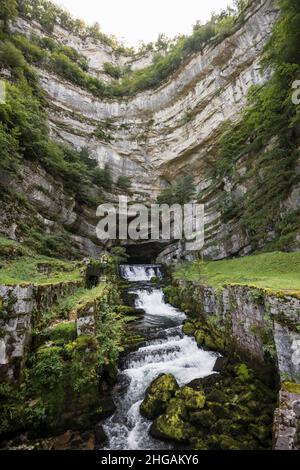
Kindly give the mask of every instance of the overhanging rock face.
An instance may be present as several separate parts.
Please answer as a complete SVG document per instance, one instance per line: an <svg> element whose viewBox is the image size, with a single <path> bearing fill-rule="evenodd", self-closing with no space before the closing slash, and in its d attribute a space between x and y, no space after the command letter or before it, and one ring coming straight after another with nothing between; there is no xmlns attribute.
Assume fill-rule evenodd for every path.
<svg viewBox="0 0 300 470"><path fill-rule="evenodd" d="M227 192L247 191L249 186L235 187L237 182L212 181L208 175L215 162L220 133L225 120L237 120L245 105L247 93L252 84L263 84L268 77L262 74L259 63L262 50L270 35L278 14L274 0L255 0L247 10L239 27L233 34L221 41L212 41L200 52L194 54L165 82L156 89L139 93L132 98L107 100L97 98L86 90L78 87L45 70L37 69L42 87L46 93L51 104L48 111L50 127L53 137L79 148L87 147L91 155L102 168L108 162L115 180L121 175L126 175L132 179L133 200L153 201L164 186L184 174L193 174L201 200L205 205L205 215L206 231L204 253L207 258L218 259L237 254L245 254L253 250L238 223L225 225L220 222L220 206ZM124 56L116 57L110 47L101 43L94 44L89 40L83 40L56 26L53 35L55 39L74 48L89 60L89 73L108 79L103 73L103 63L108 62L122 66L130 60ZM102 246L95 239L95 222L92 215L73 206L68 206L67 220L59 221L64 227L73 232L73 240L79 244L83 252L96 256L98 252L97 245ZM53 222L52 205L50 201L45 201L45 195L36 195L34 203L45 221L45 230L51 230L48 225ZM14 27L17 31L42 35L46 34L37 23L19 19ZM108 141L95 137L97 125L104 126L109 119L112 139ZM132 69L141 68L151 62L151 54L131 60ZM31 191L23 184L22 191L30 196ZM6 231L13 231L13 224Z"/></svg>

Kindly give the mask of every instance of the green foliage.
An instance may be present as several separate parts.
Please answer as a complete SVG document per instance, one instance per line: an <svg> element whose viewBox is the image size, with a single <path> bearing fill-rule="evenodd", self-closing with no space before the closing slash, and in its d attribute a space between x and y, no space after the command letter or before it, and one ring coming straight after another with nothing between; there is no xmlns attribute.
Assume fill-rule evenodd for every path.
<svg viewBox="0 0 300 470"><path fill-rule="evenodd" d="M20 157L20 151L18 139L18 135L17 130L11 132L7 132L7 129L0 123L0 155L1 153L0 167L5 170L12 171L16 171L16 165Z"/></svg>
<svg viewBox="0 0 300 470"><path fill-rule="evenodd" d="M7 30L9 21L14 19L17 15L17 9L16 0L0 0L0 21L2 21L4 26L4 29Z"/></svg>
<svg viewBox="0 0 300 470"><path fill-rule="evenodd" d="M21 51L26 60L30 63L37 64L42 64L46 60L47 54L45 50L30 40L24 35L16 34L11 36L12 41L19 51Z"/></svg>
<svg viewBox="0 0 300 470"><path fill-rule="evenodd" d="M118 247L113 247L110 252L110 253L113 258L113 260L117 267L119 265L127 262L129 257L126 252L126 248L125 247L117 246Z"/></svg>
<svg viewBox="0 0 300 470"><path fill-rule="evenodd" d="M244 178L251 182L250 188L245 195L227 199L222 208L223 222L233 218L238 219L254 246L263 241L267 244L270 232L275 232L282 244L277 244L277 249L288 249L300 225L294 218L291 226L287 220L294 217L292 213L286 215L286 220L282 218L280 208L282 203L289 195L292 187L299 182L299 176L295 170L299 156L299 138L300 108L292 103L292 83L300 77L299 33L300 25L300 4L292 0L283 0L279 2L281 10L281 17L274 27L273 33L265 49L262 62L265 68L270 67L275 71L266 85L253 87L249 94L248 105L239 122L235 124L227 123L220 142L219 157L216 163L215 178L219 179L225 176L240 181ZM236 173L236 169L243 165L248 170L242 179Z"/></svg>
<svg viewBox="0 0 300 470"><path fill-rule="evenodd" d="M73 259L78 257L78 252L74 245L71 242L67 232L64 231L56 232L52 234L44 234L40 231L33 229L29 232L27 240L25 240L25 244L39 253L43 255L51 257L55 257L65 259Z"/></svg>
<svg viewBox="0 0 300 470"><path fill-rule="evenodd" d="M157 204L166 204L170 205L175 204L185 204L189 202L194 198L196 191L192 176L186 176L181 178L175 183L169 187L163 190L157 198Z"/></svg>
<svg viewBox="0 0 300 470"><path fill-rule="evenodd" d="M121 67L117 66L114 66L112 63L106 62L103 64L103 68L104 72L110 76L115 79L120 79L124 73Z"/></svg>
<svg viewBox="0 0 300 470"><path fill-rule="evenodd" d="M94 420L98 419L101 395L100 387L101 377L108 368L116 370L116 362L122 349L121 345L123 340L123 319L114 314L114 303L119 301L116 286L111 284L104 284L92 290L80 289L70 297L68 304L68 309L75 309L89 308L92 304L96 309L96 336L83 335L76 338L76 322L61 323L49 328L49 324L41 325L39 340L44 340L44 344L33 350L28 362L20 384L16 387L4 384L0 384L0 434L8 432L16 432L25 428L38 432L57 432L72 428L89 427ZM49 317L48 321L53 322L56 317Z"/></svg>
<svg viewBox="0 0 300 470"><path fill-rule="evenodd" d="M117 181L117 183L116 183L118 188L125 193L127 193L130 191L131 185L131 180L129 177L125 176L120 176Z"/></svg>
<svg viewBox="0 0 300 470"><path fill-rule="evenodd" d="M103 169L98 167L94 169L93 176L93 181L97 186L101 187L107 191L111 191L112 189L112 179L110 167L106 163Z"/></svg>
<svg viewBox="0 0 300 470"><path fill-rule="evenodd" d="M40 348L37 353L35 361L32 369L34 390L39 393L43 388L50 389L54 389L61 380L63 376L64 370L64 364L62 358L60 354L60 348L55 346L51 347L45 347Z"/></svg>
<svg viewBox="0 0 300 470"><path fill-rule="evenodd" d="M85 86L85 76L81 68L75 63L67 56L61 52L60 53L54 52L51 57L52 64L53 70L60 75L76 84L81 86Z"/></svg>
<svg viewBox="0 0 300 470"><path fill-rule="evenodd" d="M7 41L0 43L0 62L2 67L6 67L12 69L22 69L25 67L26 63L23 55L21 51L14 46L11 42Z"/></svg>
<svg viewBox="0 0 300 470"><path fill-rule="evenodd" d="M238 378L241 382L245 382L249 381L250 377L251 377L251 373L246 364L242 363L236 366L236 373Z"/></svg>
<svg viewBox="0 0 300 470"><path fill-rule="evenodd" d="M170 41L160 35L155 46L156 50L152 64L144 69L132 72L130 68L119 67L107 62L103 67L105 72L116 80L110 85L101 80L85 73L88 68L85 60L76 56L72 48L54 46L53 40L47 38L41 39L35 39L41 45L44 41L45 47L53 52L48 65L54 72L76 84L87 89L96 96L104 98L132 95L150 88L158 87L163 80L167 79L191 54L202 50L207 43L213 39L220 40L235 31L239 23L242 9L241 5L237 5L236 9L229 8L218 15L213 14L210 21L204 25L197 23L191 36L181 36L175 41ZM98 24L87 28L80 20L73 20L70 15L52 3L46 0L25 0L23 6L19 0L19 13L29 19L37 19L49 33L53 30L55 24L59 24L83 38L90 37L107 43L118 53L127 55L133 53L119 44L112 38L108 38L101 32ZM153 45L148 45L146 49L153 50Z"/></svg>
<svg viewBox="0 0 300 470"><path fill-rule="evenodd" d="M49 337L51 341L58 342L62 341L63 342L68 342L73 341L75 340L77 335L76 322L71 321L71 322L62 323L58 323L57 325L50 329L49 333Z"/></svg>

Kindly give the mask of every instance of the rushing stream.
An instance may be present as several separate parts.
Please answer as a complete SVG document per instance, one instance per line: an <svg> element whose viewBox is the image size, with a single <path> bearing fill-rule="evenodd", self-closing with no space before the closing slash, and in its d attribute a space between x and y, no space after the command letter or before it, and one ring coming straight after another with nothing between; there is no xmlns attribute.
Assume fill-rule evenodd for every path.
<svg viewBox="0 0 300 470"><path fill-rule="evenodd" d="M141 322L140 328L147 332L148 341L136 351L128 354L122 365L114 392L114 399L117 409L114 415L105 421L104 429L108 437L108 443L105 448L111 450L151 450L173 448L170 444L153 439L148 432L151 422L141 416L139 410L147 388L156 377L163 373L170 373L174 375L180 385L186 384L196 378L200 378L211 374L216 360L216 354L208 352L198 348L194 339L183 334L181 324L185 318L184 314L165 302L161 288L149 286L149 280L153 277L162 277L159 266L153 265L129 265L121 267L121 273L124 278L135 283L131 289L136 295L135 306L144 310L145 314Z"/></svg>

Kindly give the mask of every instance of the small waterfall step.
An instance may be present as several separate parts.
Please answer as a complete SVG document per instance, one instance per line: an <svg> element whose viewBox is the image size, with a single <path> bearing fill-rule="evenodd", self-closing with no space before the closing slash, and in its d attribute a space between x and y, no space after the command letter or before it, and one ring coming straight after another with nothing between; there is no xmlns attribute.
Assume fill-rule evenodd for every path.
<svg viewBox="0 0 300 470"><path fill-rule="evenodd" d="M106 420L104 424L104 429L108 438L108 444L104 449L109 450L165 450L174 448L173 444L159 441L151 437L149 433L151 422L141 416L140 411L140 405L151 382L161 374L172 373L181 387L195 379L204 377L211 374L217 357L215 353L199 349L194 339L185 335L182 331L182 323L186 316L180 311L165 302L163 292L160 288L144 285L154 277L162 277L161 267L157 265L122 265L121 270L122 276L129 281L137 283L137 287L132 291L135 295L134 305L145 312L144 317L138 320L138 325L147 330L147 340L140 346L138 350L130 353L123 359L113 395L116 406L116 411L114 415Z"/></svg>
<svg viewBox="0 0 300 470"><path fill-rule="evenodd" d="M161 265L121 265L120 270L121 276L125 279L132 282L149 281L155 277L162 278Z"/></svg>

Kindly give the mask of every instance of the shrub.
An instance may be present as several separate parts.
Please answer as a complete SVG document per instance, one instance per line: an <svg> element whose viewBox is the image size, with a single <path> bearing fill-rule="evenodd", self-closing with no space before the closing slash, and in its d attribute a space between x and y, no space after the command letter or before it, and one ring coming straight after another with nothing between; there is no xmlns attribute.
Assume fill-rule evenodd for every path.
<svg viewBox="0 0 300 470"><path fill-rule="evenodd" d="M21 51L28 62L37 64L40 63L46 59L47 55L47 53L40 47L32 42L24 35L13 35L12 39L15 45Z"/></svg>
<svg viewBox="0 0 300 470"><path fill-rule="evenodd" d="M17 49L11 42L7 41L0 43L0 62L2 66L7 67L13 69L19 68L22 69L26 66L26 62L23 55L20 50Z"/></svg>
<svg viewBox="0 0 300 470"><path fill-rule="evenodd" d="M131 187L131 180L129 177L125 176L120 176L117 181L117 185L119 189L123 191L124 193L128 193Z"/></svg>
<svg viewBox="0 0 300 470"><path fill-rule="evenodd" d="M77 333L76 323L74 322L70 322L66 323L61 323L57 325L49 331L49 336L50 340L54 341L58 341L67 342L73 341L76 339Z"/></svg>
<svg viewBox="0 0 300 470"><path fill-rule="evenodd" d="M79 66L71 60L71 59L61 52L53 52L51 58L51 64L55 72L78 85L83 86L87 83L85 75Z"/></svg>
<svg viewBox="0 0 300 470"><path fill-rule="evenodd" d="M16 0L0 0L0 20L3 22L5 31L8 27L8 23L9 21L14 19L17 15L17 7Z"/></svg>
<svg viewBox="0 0 300 470"><path fill-rule="evenodd" d="M64 372L64 364L61 355L61 348L57 347L43 347L38 350L32 372L33 374L33 382L35 390L39 391L44 388L47 389L54 389L57 384L59 383L63 376Z"/></svg>
<svg viewBox="0 0 300 470"><path fill-rule="evenodd" d="M17 163L19 159L19 154L20 148L19 150L18 136L17 131L12 132L8 132L6 128L0 122L0 153L1 157L0 162L0 169L5 170L15 171L17 167Z"/></svg>
<svg viewBox="0 0 300 470"><path fill-rule="evenodd" d="M97 167L93 172L93 182L98 186L99 186L108 191L111 191L112 187L112 179L110 167L107 163L104 168L104 169Z"/></svg>
<svg viewBox="0 0 300 470"><path fill-rule="evenodd" d="M112 64L108 62L107 62L103 64L103 68L104 72L112 77L112 78L117 79L121 78L123 74L123 72L121 68Z"/></svg>
<svg viewBox="0 0 300 470"><path fill-rule="evenodd" d="M161 193L157 198L157 204L166 204L170 205L175 204L185 204L191 201L195 195L196 190L193 182L193 178L190 176L186 176L179 179L176 183L165 189Z"/></svg>

